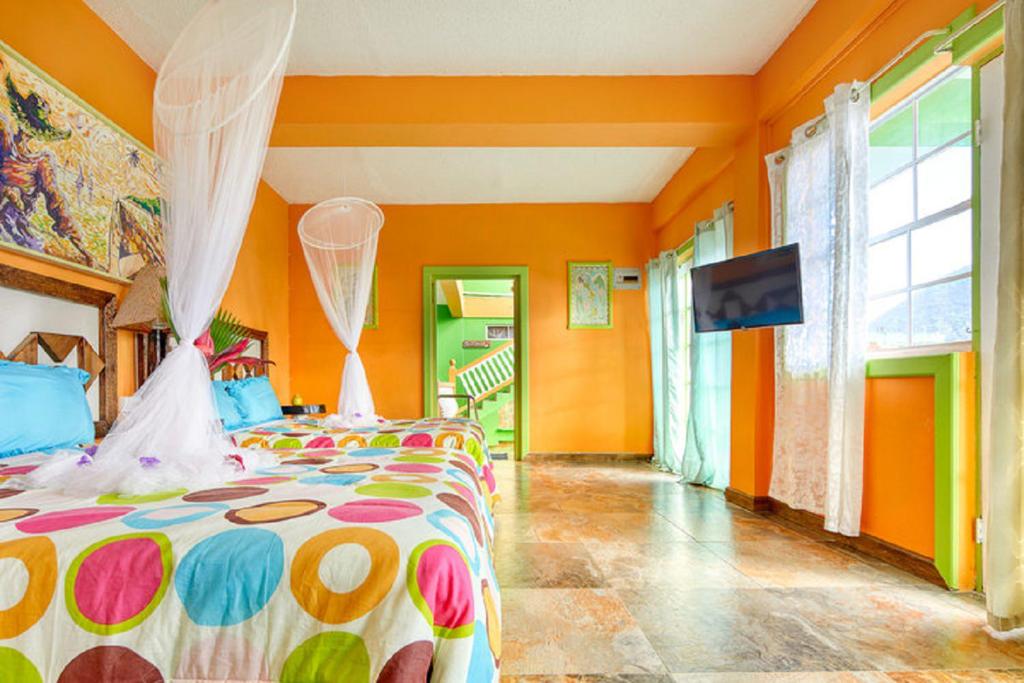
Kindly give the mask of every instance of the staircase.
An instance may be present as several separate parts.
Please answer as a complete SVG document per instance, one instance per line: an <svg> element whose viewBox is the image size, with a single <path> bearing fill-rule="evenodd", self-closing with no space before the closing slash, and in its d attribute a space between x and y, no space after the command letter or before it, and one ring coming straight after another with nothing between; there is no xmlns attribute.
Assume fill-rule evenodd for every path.
<svg viewBox="0 0 1024 683"><path fill-rule="evenodd" d="M512 398L512 388L515 378L514 342L510 341L503 343L466 366L457 369L455 359L450 360L448 378L448 382L439 382L439 399L448 394L459 393L468 394L474 397L481 422L488 437L489 445L495 445L499 440L499 433L504 433L499 424L500 411ZM459 414L466 413L467 405L449 405L449 411ZM442 402L442 412L449 412L444 410L445 406Z"/></svg>
<svg viewBox="0 0 1024 683"><path fill-rule="evenodd" d="M509 386L513 383L515 371L514 344L511 340L498 346L488 353L462 368L456 368L456 360L450 359L448 383L472 396L479 403Z"/></svg>

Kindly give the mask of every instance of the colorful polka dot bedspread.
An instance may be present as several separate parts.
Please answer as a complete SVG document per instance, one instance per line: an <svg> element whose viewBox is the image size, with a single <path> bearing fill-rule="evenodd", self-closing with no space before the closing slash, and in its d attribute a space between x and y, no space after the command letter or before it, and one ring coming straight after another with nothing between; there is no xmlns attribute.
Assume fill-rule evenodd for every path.
<svg viewBox="0 0 1024 683"><path fill-rule="evenodd" d="M312 448L393 447L443 447L466 451L481 463L489 458L484 432L479 423L462 418L426 418L417 420L390 420L373 427L343 428L323 427L320 421L312 419L285 419L233 432L234 441L241 446L281 449Z"/></svg>
<svg viewBox="0 0 1024 683"><path fill-rule="evenodd" d="M500 659L500 600L492 559L494 479L476 424L432 421L386 425L356 441L333 446L277 449L279 463L213 489L170 491L151 495L72 498L47 490L19 490L11 485L45 455L18 456L0 463L0 681L68 683L187 681L254 681L376 683L496 682ZM376 438L400 434L398 444L385 446ZM293 423L281 438L303 438Z"/></svg>

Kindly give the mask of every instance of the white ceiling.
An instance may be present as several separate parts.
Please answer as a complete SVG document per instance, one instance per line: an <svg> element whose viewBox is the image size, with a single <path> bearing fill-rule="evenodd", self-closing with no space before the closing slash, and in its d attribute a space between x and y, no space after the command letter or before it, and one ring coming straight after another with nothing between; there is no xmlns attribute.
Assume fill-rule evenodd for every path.
<svg viewBox="0 0 1024 683"><path fill-rule="evenodd" d="M338 195L355 195L383 204L549 203L564 202L650 202L694 150L680 147L600 148L566 147L524 148L404 147L270 148L262 176L289 204L314 203Z"/></svg>
<svg viewBox="0 0 1024 683"><path fill-rule="evenodd" d="M815 0L298 0L299 11L288 73L328 75L354 74L375 75L622 75L751 74L757 71L812 6ZM157 67L173 40L203 0L86 0L87 4L117 32L150 66Z"/></svg>

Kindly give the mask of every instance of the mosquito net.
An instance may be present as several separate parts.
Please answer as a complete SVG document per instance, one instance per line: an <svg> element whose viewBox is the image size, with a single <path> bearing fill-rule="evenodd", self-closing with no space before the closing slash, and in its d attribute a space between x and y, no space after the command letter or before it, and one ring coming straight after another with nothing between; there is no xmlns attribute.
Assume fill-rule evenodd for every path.
<svg viewBox="0 0 1024 683"><path fill-rule="evenodd" d="M162 209L170 320L179 341L122 412L94 455L56 458L34 473L33 482L79 493L137 493L214 484L238 475L238 464L261 459L258 453L240 454L221 427L213 399L206 357L195 342L208 327L227 288L250 214L281 87L295 19L295 0L210 0L199 10L172 46L159 71L154 94L154 137L156 152L162 160Z"/></svg>
<svg viewBox="0 0 1024 683"><path fill-rule="evenodd" d="M358 344L365 321L373 285L378 236L384 221L383 214L377 205L362 199L345 197L327 200L315 206L305 213L299 223L298 230L312 280L320 302L333 330L347 350L342 376L337 412L326 419L328 426L366 426L379 422L363 364L358 353Z"/></svg>

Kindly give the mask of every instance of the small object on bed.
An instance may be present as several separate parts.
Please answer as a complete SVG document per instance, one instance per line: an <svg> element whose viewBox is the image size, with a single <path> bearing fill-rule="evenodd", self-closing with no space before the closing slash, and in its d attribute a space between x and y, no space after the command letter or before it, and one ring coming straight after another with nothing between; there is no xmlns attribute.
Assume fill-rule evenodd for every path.
<svg viewBox="0 0 1024 683"><path fill-rule="evenodd" d="M0 361L0 430L0 458L37 451L72 447L93 441L95 437L93 418L85 395L85 385L91 376L83 370L65 366L40 366L8 361Z"/></svg>

